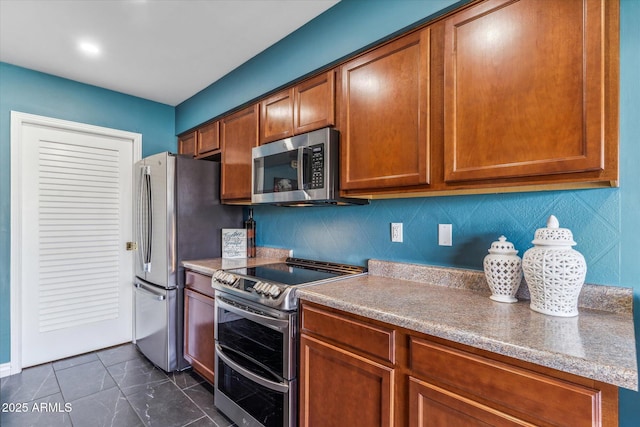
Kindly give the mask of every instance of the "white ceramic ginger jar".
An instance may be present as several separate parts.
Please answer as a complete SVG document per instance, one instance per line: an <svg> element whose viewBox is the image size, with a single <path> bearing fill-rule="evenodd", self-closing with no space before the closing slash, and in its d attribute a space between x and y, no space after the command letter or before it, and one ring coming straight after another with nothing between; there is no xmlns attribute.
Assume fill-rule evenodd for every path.
<svg viewBox="0 0 640 427"><path fill-rule="evenodd" d="M551 215L547 222L547 227L538 229L532 242L535 246L524 253L523 260L523 266L524 276L529 288L531 300L530 308L535 311L549 315L565 317L572 317L578 315L578 298L585 279L587 269L584 257L577 251L571 248L576 245L571 230L559 227L559 223L556 217Z"/></svg>
<svg viewBox="0 0 640 427"><path fill-rule="evenodd" d="M491 247L488 251L489 255L485 256L483 264L487 282L492 293L490 299L500 302L510 303L517 302L516 294L520 285L522 278L521 259L516 255L518 252L512 243L508 242L505 236L500 236L498 241L492 243Z"/></svg>

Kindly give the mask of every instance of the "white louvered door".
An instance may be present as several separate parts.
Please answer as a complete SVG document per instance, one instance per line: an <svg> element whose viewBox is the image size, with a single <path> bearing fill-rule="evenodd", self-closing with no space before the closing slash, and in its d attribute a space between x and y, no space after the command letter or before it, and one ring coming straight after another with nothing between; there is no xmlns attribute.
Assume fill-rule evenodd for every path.
<svg viewBox="0 0 640 427"><path fill-rule="evenodd" d="M24 124L22 136L22 175L23 183L22 206L22 366L26 367L130 341L132 337L132 298L133 252L126 251L126 242L132 238L132 170L134 149L131 139Z"/></svg>

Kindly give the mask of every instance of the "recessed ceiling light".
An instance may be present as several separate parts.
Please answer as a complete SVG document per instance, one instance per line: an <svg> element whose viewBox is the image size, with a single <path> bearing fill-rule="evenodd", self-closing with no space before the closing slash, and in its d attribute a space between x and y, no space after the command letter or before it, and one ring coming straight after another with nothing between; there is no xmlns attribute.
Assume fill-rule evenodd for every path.
<svg viewBox="0 0 640 427"><path fill-rule="evenodd" d="M80 51L84 53L85 55L93 57L96 57L100 55L101 51L100 47L96 44L91 42L86 41L82 41L78 43L78 47Z"/></svg>

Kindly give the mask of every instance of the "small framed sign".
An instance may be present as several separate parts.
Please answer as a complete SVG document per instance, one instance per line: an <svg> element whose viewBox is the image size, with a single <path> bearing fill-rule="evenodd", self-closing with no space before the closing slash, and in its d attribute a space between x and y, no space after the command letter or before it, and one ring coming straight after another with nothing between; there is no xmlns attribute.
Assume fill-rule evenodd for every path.
<svg viewBox="0 0 640 427"><path fill-rule="evenodd" d="M222 229L222 258L246 258L247 252L247 237L245 229Z"/></svg>

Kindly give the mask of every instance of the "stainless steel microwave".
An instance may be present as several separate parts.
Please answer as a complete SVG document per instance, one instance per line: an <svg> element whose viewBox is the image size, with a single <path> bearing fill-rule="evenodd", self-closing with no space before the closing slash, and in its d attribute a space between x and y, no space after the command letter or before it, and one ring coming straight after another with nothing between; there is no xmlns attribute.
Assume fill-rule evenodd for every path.
<svg viewBox="0 0 640 427"><path fill-rule="evenodd" d="M333 205L352 204L367 204L369 200L361 199L343 198L339 196L339 132L332 128L323 128L318 130L269 143L252 149L252 204L271 204L291 206Z"/></svg>

